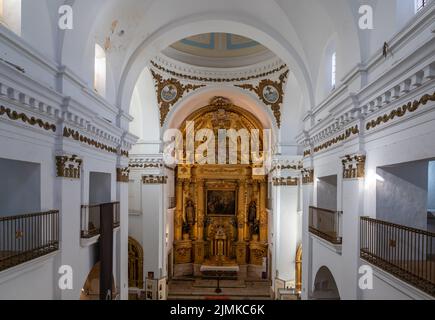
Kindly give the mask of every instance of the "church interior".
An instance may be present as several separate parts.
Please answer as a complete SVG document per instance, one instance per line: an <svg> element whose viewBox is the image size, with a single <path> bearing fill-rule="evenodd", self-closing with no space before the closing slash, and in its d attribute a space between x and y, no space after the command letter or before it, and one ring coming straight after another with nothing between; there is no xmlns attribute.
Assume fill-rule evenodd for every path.
<svg viewBox="0 0 435 320"><path fill-rule="evenodd" d="M435 300L435 0L219 0L0 0L0 300Z"/></svg>

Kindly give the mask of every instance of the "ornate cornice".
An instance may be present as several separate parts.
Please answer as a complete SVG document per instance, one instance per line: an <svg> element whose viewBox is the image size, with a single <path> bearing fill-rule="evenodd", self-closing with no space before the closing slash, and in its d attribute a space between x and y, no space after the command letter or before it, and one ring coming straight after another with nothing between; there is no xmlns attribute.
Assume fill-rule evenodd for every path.
<svg viewBox="0 0 435 320"><path fill-rule="evenodd" d="M185 94L203 87L205 87L205 85L182 84L181 82L174 78L164 79L162 75L159 74L153 70L151 70L152 75L155 81L156 90L158 102L160 107L160 125L163 126L171 107L179 101Z"/></svg>
<svg viewBox="0 0 435 320"><path fill-rule="evenodd" d="M65 127L64 129L63 136L67 138L70 138L81 143L86 144L95 148L98 149L109 152L109 153L118 154L125 157L128 157L128 152L120 149L119 154L117 148L109 146L87 137L72 129Z"/></svg>
<svg viewBox="0 0 435 320"><path fill-rule="evenodd" d="M130 168L126 167L127 168L118 168L116 169L117 173L117 182L129 183L129 176Z"/></svg>
<svg viewBox="0 0 435 320"><path fill-rule="evenodd" d="M81 167L83 161L75 155L70 156L64 155L66 156L56 156L56 167L57 177L60 177L74 179L80 179L80 175Z"/></svg>
<svg viewBox="0 0 435 320"><path fill-rule="evenodd" d="M163 161L162 159L148 158L134 158L129 160L129 166L130 168L149 169L147 168L152 169L152 168L159 169L163 167L164 166Z"/></svg>
<svg viewBox="0 0 435 320"><path fill-rule="evenodd" d="M144 175L146 176L142 176L142 183L145 184L167 184L168 177L167 176L151 175Z"/></svg>
<svg viewBox="0 0 435 320"><path fill-rule="evenodd" d="M272 75L283 70L287 68L287 65L283 64L278 67L266 72L259 73L254 75L235 77L226 77L228 78L220 77L207 77L191 75L173 71L166 68L160 65L153 61L151 61L151 65L155 68L161 71L178 78L193 81L213 83L227 83L242 82L254 80Z"/></svg>
<svg viewBox="0 0 435 320"><path fill-rule="evenodd" d="M299 178L295 177L289 177L285 178L281 177L281 178L272 178L273 186L298 186L299 184Z"/></svg>
<svg viewBox="0 0 435 320"><path fill-rule="evenodd" d="M289 69L279 76L279 81L274 81L269 79L265 79L261 80L257 86L250 84L234 85L243 89L252 91L257 94L260 100L267 105L271 107L277 123L277 125L280 129L281 123L281 106L283 102L284 96L284 86L289 74Z"/></svg>
<svg viewBox="0 0 435 320"><path fill-rule="evenodd" d="M342 134L318 146L313 149L314 153L321 152L319 151L325 150L338 143L344 141L348 139L353 135L359 134L359 129L358 125L355 126L348 129Z"/></svg>
<svg viewBox="0 0 435 320"><path fill-rule="evenodd" d="M302 182L304 185L309 184L313 184L314 182L314 169L310 168L306 168L301 171L302 175Z"/></svg>
<svg viewBox="0 0 435 320"><path fill-rule="evenodd" d="M398 108L393 110L389 113L384 114L383 116L379 116L376 120L369 121L366 125L366 130L373 129L382 124L388 123L389 121L393 120L397 117L402 118L407 112L412 113L418 110L420 106L425 105L430 101L435 101L435 91L432 95L428 94L423 95L419 100L415 100L414 102L410 102Z"/></svg>
<svg viewBox="0 0 435 320"><path fill-rule="evenodd" d="M365 176L365 169L366 155L356 154L354 155L348 155L342 158L343 170L343 178L345 179L349 179L364 178Z"/></svg>
<svg viewBox="0 0 435 320"><path fill-rule="evenodd" d="M17 121L21 120L22 122L27 123L33 126L37 125L41 128L47 131L51 131L56 132L56 125L46 122L41 119L33 117L30 117L23 113L19 113L10 109L11 108L7 108L2 105L1 107L0 105L0 116L2 116L6 114L10 120Z"/></svg>
<svg viewBox="0 0 435 320"><path fill-rule="evenodd" d="M297 163L299 164L283 165L277 165L273 167L271 171L280 170L301 170L303 167L302 163Z"/></svg>

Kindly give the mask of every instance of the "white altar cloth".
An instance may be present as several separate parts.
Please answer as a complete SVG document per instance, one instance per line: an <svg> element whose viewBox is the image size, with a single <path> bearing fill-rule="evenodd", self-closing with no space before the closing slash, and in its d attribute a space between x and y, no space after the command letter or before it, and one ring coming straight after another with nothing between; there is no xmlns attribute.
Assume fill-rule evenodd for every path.
<svg viewBox="0 0 435 320"><path fill-rule="evenodd" d="M200 269L201 272L239 272L240 270L239 266L212 266L202 265Z"/></svg>

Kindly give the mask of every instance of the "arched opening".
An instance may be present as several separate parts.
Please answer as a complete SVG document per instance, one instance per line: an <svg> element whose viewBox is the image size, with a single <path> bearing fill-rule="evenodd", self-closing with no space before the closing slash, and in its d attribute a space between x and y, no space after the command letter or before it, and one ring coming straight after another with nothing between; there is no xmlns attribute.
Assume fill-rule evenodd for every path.
<svg viewBox="0 0 435 320"><path fill-rule="evenodd" d="M230 275L237 277L242 267L254 278L259 279L267 277L267 248L268 226L266 206L267 188L267 175L256 173L249 150L253 132L258 135L260 151L264 142L262 124L253 114L233 104L231 100L224 97L214 97L208 105L190 114L180 126L183 137L189 137L189 125L193 125L192 129L197 133L206 130L213 136L207 138L207 144L211 145L207 150L207 156L211 152L216 162L212 164L198 162L198 156L202 156L203 139L195 138L196 142L192 144L193 149L191 154L187 145L181 156L189 160L190 155L195 156L195 164L179 164L176 171L176 208L174 220L174 276L185 276L186 266L200 265L201 269L189 275L206 276L218 266L226 266ZM222 130L228 134L224 139L228 143L222 148Z"/></svg>
<svg viewBox="0 0 435 320"><path fill-rule="evenodd" d="M96 44L95 45L95 49L94 72L94 90L99 93L102 97L105 97L106 93L106 76L107 70L106 59L106 55L105 51L100 45Z"/></svg>
<svg viewBox="0 0 435 320"><path fill-rule="evenodd" d="M302 288L302 244L299 244L299 245L296 252L295 265L295 273L296 285L296 292L297 294L301 294Z"/></svg>
<svg viewBox="0 0 435 320"><path fill-rule="evenodd" d="M101 264L99 261L91 270L85 282L80 295L80 300L100 300L100 274ZM117 294L115 282L112 275L112 300L116 300Z"/></svg>
<svg viewBox="0 0 435 320"><path fill-rule="evenodd" d="M129 288L134 288L143 289L144 280L143 275L143 249L139 242L133 238L129 236L128 243L128 268L129 284Z"/></svg>
<svg viewBox="0 0 435 320"><path fill-rule="evenodd" d="M132 96L136 83L141 71L147 66L154 57L159 55L161 51L169 47L176 42L190 37L209 32L231 33L234 29L239 29L238 36L247 37L267 48L283 61L295 75L299 82L301 92L304 97L304 102L307 106L314 103L314 97L311 83L309 73L297 51L288 43L283 39L279 39L271 36L261 29L250 25L249 23L244 23L239 20L233 22L229 17L227 21L218 18L213 20L197 21L193 22L188 20L177 22L177 26L173 25L167 28L163 28L151 38L146 40L139 46L131 57L123 72L118 98L118 104L122 106L130 106Z"/></svg>
<svg viewBox="0 0 435 320"><path fill-rule="evenodd" d="M0 23L4 25L9 29L18 35L21 35L21 0L0 0Z"/></svg>
<svg viewBox="0 0 435 320"><path fill-rule="evenodd" d="M314 289L312 298L315 300L340 300L340 296L339 291L334 278L331 272L326 266L322 266L317 273L314 284Z"/></svg>

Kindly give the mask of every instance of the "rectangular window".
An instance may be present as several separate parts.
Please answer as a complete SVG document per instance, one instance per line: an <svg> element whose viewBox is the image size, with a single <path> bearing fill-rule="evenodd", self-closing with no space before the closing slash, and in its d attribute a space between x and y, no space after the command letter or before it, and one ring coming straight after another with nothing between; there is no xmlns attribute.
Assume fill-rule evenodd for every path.
<svg viewBox="0 0 435 320"><path fill-rule="evenodd" d="M334 52L332 56L331 73L331 85L332 89L335 89L336 83L336 53Z"/></svg>
<svg viewBox="0 0 435 320"><path fill-rule="evenodd" d="M430 0L415 0L415 10L416 14L418 12L426 6L432 1Z"/></svg>
<svg viewBox="0 0 435 320"><path fill-rule="evenodd" d="M21 0L0 0L0 23L18 35L21 35Z"/></svg>

